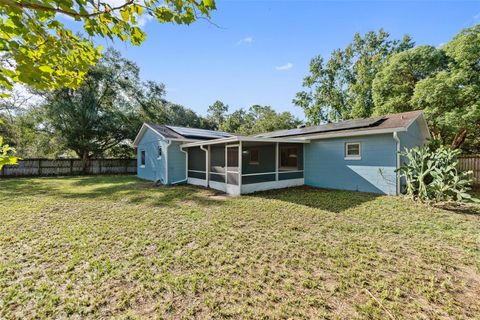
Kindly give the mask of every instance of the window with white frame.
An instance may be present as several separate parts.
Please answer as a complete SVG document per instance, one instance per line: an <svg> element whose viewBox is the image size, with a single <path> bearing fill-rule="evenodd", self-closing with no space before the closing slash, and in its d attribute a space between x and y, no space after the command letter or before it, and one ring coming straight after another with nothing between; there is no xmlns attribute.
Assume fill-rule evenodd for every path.
<svg viewBox="0 0 480 320"><path fill-rule="evenodd" d="M145 150L142 150L141 153L141 161L140 163L141 167L145 167L145 158L146 158L145 154Z"/></svg>
<svg viewBox="0 0 480 320"><path fill-rule="evenodd" d="M345 159L350 160L360 160L361 158L361 146L360 142L353 142L349 143L345 143Z"/></svg>

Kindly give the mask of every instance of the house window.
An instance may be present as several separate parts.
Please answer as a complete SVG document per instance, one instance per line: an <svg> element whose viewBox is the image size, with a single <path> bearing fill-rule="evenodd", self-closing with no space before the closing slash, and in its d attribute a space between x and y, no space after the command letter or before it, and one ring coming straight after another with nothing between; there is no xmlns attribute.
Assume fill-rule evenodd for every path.
<svg viewBox="0 0 480 320"><path fill-rule="evenodd" d="M160 146L158 146L158 149L157 154L158 152L157 156L157 159L161 159L162 155L162 147Z"/></svg>
<svg viewBox="0 0 480 320"><path fill-rule="evenodd" d="M350 160L360 160L361 158L361 144L357 142L355 143L346 143L345 146L345 159Z"/></svg>
<svg viewBox="0 0 480 320"><path fill-rule="evenodd" d="M140 165L143 167L145 167L145 150L142 150L141 153L141 160Z"/></svg>
<svg viewBox="0 0 480 320"><path fill-rule="evenodd" d="M280 169L298 169L298 149L295 145L295 147L281 147L280 150Z"/></svg>
<svg viewBox="0 0 480 320"><path fill-rule="evenodd" d="M259 150L257 149L250 149L249 156L249 164L251 164L255 165L259 164Z"/></svg>

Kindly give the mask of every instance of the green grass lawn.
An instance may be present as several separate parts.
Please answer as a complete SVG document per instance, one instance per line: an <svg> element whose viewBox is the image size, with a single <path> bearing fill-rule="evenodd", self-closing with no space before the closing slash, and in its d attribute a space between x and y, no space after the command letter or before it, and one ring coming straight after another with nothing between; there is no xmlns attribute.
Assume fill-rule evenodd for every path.
<svg viewBox="0 0 480 320"><path fill-rule="evenodd" d="M0 318L138 318L266 318L389 319L480 318L480 206L467 211L447 211L413 203L408 199L360 193L299 188L261 193L251 196L227 197L202 189L188 186L160 187L127 176L0 180Z"/></svg>

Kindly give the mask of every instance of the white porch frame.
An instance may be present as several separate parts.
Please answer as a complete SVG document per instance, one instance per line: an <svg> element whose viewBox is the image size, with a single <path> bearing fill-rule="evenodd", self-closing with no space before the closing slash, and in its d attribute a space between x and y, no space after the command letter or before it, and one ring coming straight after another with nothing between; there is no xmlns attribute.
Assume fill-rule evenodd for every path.
<svg viewBox="0 0 480 320"><path fill-rule="evenodd" d="M301 144L304 152L303 144L310 142L308 140L277 138L265 138L236 136L228 138L205 141L200 141L183 144L181 148L198 147L205 152L205 171L191 170L187 168L187 177L189 172L205 173L205 180L196 178L188 178L187 183L211 188L225 192L231 195L237 195L250 193L260 191L283 188L302 185L304 184L304 177L280 180L280 175L286 173L295 173L304 172L304 170L280 170L279 155L280 157L280 143L290 143ZM249 173L243 175L243 162L242 155L245 142L250 142L273 143L275 147L275 171L271 172ZM224 173L211 172L211 145L223 144L225 157L224 160ZM228 148L238 148L238 171L229 170L228 163ZM243 177L258 176L263 175L275 175L275 180L263 182L243 184ZM233 173L238 175L238 185L228 183L228 173ZM224 182L212 181L209 176L212 174L224 176Z"/></svg>

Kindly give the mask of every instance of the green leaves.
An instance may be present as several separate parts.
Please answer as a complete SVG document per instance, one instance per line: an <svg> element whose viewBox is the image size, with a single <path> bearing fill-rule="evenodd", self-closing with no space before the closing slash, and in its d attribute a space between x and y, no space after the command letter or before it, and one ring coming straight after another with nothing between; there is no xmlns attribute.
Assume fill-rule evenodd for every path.
<svg viewBox="0 0 480 320"><path fill-rule="evenodd" d="M18 163L17 162L18 158L14 156L15 150L12 148L7 144L3 145L3 139L0 135L0 169L5 165L9 165Z"/></svg>
<svg viewBox="0 0 480 320"><path fill-rule="evenodd" d="M84 33L90 37L117 38L123 41L129 41L134 45L140 45L145 39L145 34L141 29L139 22L142 15L146 14L156 17L159 23L191 24L201 16L209 19L211 11L215 9L215 0L164 0L127 0L122 4L114 5L105 0L37 0L34 8L31 2L25 0L4 2L0 8L0 16L5 18L0 20L0 50L7 53L7 60L0 65L0 90L9 91L15 82L23 83L39 89L77 88L83 80L88 69L97 62L101 55L101 47L95 47L92 41L79 34L74 34L61 23L57 14L61 14L73 18L82 24Z"/></svg>
<svg viewBox="0 0 480 320"><path fill-rule="evenodd" d="M353 41L344 49L338 49L333 51L328 61L319 56L312 59L310 65L310 72L304 79L303 85L306 89L298 93L292 102L303 109L310 124L318 124L322 121L336 121L354 118L371 116L374 108L372 93L372 82L381 65L386 58L393 53L402 51L413 47L413 43L407 35L401 40L391 40L388 33L381 29L377 32L369 32L362 37L359 33L355 34Z"/></svg>
<svg viewBox="0 0 480 320"><path fill-rule="evenodd" d="M425 146L421 148L417 147L410 149L406 149L400 154L405 158L405 162L399 169L400 174L405 178L406 184L406 194L416 200L428 202L459 201L473 201L473 198L468 193L472 181L469 177L470 172L459 172L457 169L457 157L462 151L449 148L441 147L433 151L430 146Z"/></svg>

